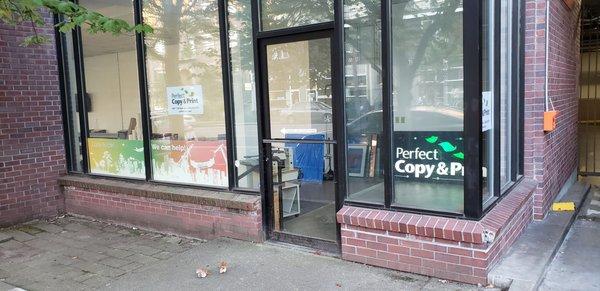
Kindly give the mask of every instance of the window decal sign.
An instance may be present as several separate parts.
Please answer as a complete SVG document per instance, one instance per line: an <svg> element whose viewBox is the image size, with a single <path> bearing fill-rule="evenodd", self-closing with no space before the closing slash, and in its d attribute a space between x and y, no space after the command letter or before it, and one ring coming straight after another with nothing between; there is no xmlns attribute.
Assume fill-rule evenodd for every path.
<svg viewBox="0 0 600 291"><path fill-rule="evenodd" d="M143 140L109 139L111 138L88 138L87 143L89 155L89 162L90 172L98 174L138 178L145 178L145 173L143 144Z"/></svg>
<svg viewBox="0 0 600 291"><path fill-rule="evenodd" d="M414 132L396 131L394 134L394 145L396 145L393 152L394 162L393 168L395 178L411 180L434 181L457 181L462 183L464 174L464 153L462 152L463 144L462 132Z"/></svg>
<svg viewBox="0 0 600 291"><path fill-rule="evenodd" d="M481 119L482 125L482 132L486 132L492 128L492 95L490 91L484 91L486 92L482 92L482 121Z"/></svg>
<svg viewBox="0 0 600 291"><path fill-rule="evenodd" d="M221 186L225 187L228 186L226 145L225 141L220 140L216 141L192 141L170 140L151 140L152 155L153 177L156 180L214 186Z"/></svg>
<svg viewBox="0 0 600 291"><path fill-rule="evenodd" d="M167 87L167 94L168 114L171 115L196 114L203 114L203 93L201 85L193 85L191 86L187 86Z"/></svg>

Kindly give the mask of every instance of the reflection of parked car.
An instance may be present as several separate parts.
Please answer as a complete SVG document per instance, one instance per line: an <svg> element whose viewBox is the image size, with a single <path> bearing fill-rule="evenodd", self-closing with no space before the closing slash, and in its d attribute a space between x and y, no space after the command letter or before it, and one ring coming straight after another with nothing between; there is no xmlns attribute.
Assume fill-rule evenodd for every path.
<svg viewBox="0 0 600 291"><path fill-rule="evenodd" d="M347 119L351 121L359 118L361 113L371 111L371 105L368 98L364 97L353 97L348 99L347 97L345 106Z"/></svg>
<svg viewBox="0 0 600 291"><path fill-rule="evenodd" d="M463 116L462 112L452 109L438 108L426 106L418 106L411 109L407 116L405 116L405 123L396 123L394 130L397 131L463 131ZM383 114L382 110L374 110L364 114L347 124L347 136L354 137L364 134L373 133L381 133L383 130Z"/></svg>
<svg viewBox="0 0 600 291"><path fill-rule="evenodd" d="M280 111L281 116L286 122L304 121L308 119L309 115L312 122L317 122L332 123L332 107L322 102L300 102L294 104L289 108L285 108Z"/></svg>

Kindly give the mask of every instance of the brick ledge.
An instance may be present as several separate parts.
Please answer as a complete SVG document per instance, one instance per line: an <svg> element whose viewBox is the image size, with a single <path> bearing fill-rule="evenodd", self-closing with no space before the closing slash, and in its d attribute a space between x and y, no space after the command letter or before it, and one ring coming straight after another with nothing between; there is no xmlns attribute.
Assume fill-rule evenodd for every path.
<svg viewBox="0 0 600 291"><path fill-rule="evenodd" d="M235 193L220 191L213 191L183 187L162 185L158 185L141 181L125 181L82 175L70 174L60 177L58 180L59 185L111 192L134 196L187 203L248 211L253 211L260 208L260 196Z"/></svg>
<svg viewBox="0 0 600 291"><path fill-rule="evenodd" d="M524 178L491 210L479 221L475 221L399 212L364 208L345 205L337 214L337 221L342 224L386 231L416 235L446 240L480 244L491 244L502 230L532 194L535 189L535 182L530 179Z"/></svg>

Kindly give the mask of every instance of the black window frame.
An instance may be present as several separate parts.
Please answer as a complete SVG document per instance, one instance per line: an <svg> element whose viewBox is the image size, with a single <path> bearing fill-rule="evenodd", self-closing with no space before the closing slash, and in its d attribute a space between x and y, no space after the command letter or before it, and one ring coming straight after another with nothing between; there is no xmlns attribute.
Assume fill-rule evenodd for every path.
<svg viewBox="0 0 600 291"><path fill-rule="evenodd" d="M482 63L481 49L482 38L481 0L463 0L463 19L464 119L463 123L464 133L465 170L464 183L464 213L460 214L393 206L393 176L391 163L384 163L384 204L347 201L346 140L345 112L342 108L336 122L338 148L336 165L339 172L338 179L341 203L347 205L476 220L480 218L497 204L505 194L512 190L523 176L523 133L524 111L523 101L524 91L524 30L525 2L512 0L512 35L513 47L519 47L511 55L512 72L511 77L511 124L513 129L511 133L511 184L500 190L499 176L500 142L499 129L494 132L494 171L493 200L486 205L482 205L482 151L481 113ZM158 181L152 180L151 152L150 139L151 129L146 70L146 51L143 33L135 33L136 41L142 133L144 144L144 160L146 175L144 179L100 175L89 172L87 141L89 136L88 119L86 108L84 67L80 28L74 29L72 34L77 90L77 108L80 113L78 121L68 115L66 107L67 98L65 84L65 36L56 29L56 38L60 77L68 171L75 173L124 180L140 180L150 183L219 191L227 191L261 196L265 206L265 186L267 180L264 149L261 144L264 133L260 102L256 102L257 125L260 168L260 189L238 188L237 171L234 164L236 140L234 128L235 121L232 90L232 80L229 41L228 0L218 0L221 58L227 151L228 187L223 187ZM337 47L331 68L339 72L334 83L339 93L339 101L335 105L344 108L345 97L344 30L344 0L333 0L334 18L331 22L273 30L261 31L259 1L251 1L253 50L255 77L260 75L258 48L258 39L273 36L313 30L325 27L333 27L333 46ZM383 114L382 161L390 161L392 156L392 99L391 0L382 0L381 4L382 46L382 92ZM82 171L74 171L69 139L73 138L69 130L71 122L78 122L80 129L80 142L82 157ZM494 0L494 65L500 65L500 0ZM494 79L494 127L500 126L499 94L500 86L499 70L495 70ZM143 0L133 0L134 24L143 23L142 12ZM257 98L260 91L260 83L255 79Z"/></svg>
<svg viewBox="0 0 600 291"><path fill-rule="evenodd" d="M140 110L144 152L145 177L141 179L128 177L110 176L90 172L89 165L89 157L87 149L87 140L89 136L88 119L87 111L80 109L87 108L86 99L81 97L86 93L81 28L75 28L72 35L77 81L77 107L80 113L79 120L73 120L67 113L63 105L63 116L65 133L65 144L67 148L67 154L70 160L71 154L69 143L66 139L72 139L71 134L67 131L71 122L79 122L80 126L81 149L82 155L82 171L75 171L71 161L67 162L67 172L118 180L133 181L142 181L159 185L166 185L216 191L226 191L246 194L257 195L261 193L260 189L240 188L236 177L237 170L233 162L235 157L235 136L233 128L234 123L231 67L228 32L229 28L227 8L227 0L218 0L218 13L222 74L227 153L227 167L228 183L227 187L204 185L194 185L175 182L159 181L154 180L152 175L151 152L150 138L152 134L146 72L146 49L143 33L135 32L138 72ZM60 72L62 103L66 104L66 93L64 81L64 49L66 44L64 40L67 36L55 29ZM134 0L131 7L134 15L134 24L143 24L143 0ZM80 1L74 0L75 4Z"/></svg>
<svg viewBox="0 0 600 291"><path fill-rule="evenodd" d="M523 65L524 55L524 16L525 4L518 0L512 0L512 30L511 37L514 44L519 48L511 54L511 66L513 70L511 74L511 127L516 130L511 131L511 168L510 185L500 189L500 77L499 70L494 70L494 99L493 124L496 129L493 135L493 184L491 189L493 197L487 204L483 203L482 189L483 181L482 164L483 155L481 114L482 72L482 57L481 53L482 35L482 5L480 0L463 0L463 30L464 110L463 128L465 161L464 192L464 214L403 207L392 205L394 192L392 168L391 162L383 163L384 179L384 203L365 203L346 200L345 204L349 205L412 213L476 220L480 219L500 201L503 196L514 188L523 176L523 123L524 69ZM382 160L389 161L392 156L392 95L392 77L391 28L391 0L382 0L381 4L383 89L383 133ZM500 67L500 26L501 0L494 0L494 27L493 60L495 69ZM335 9L337 17L336 26L339 35L343 40L343 4L343 0L339 0ZM343 41L340 50L340 60L344 60ZM344 89L341 94L347 94Z"/></svg>

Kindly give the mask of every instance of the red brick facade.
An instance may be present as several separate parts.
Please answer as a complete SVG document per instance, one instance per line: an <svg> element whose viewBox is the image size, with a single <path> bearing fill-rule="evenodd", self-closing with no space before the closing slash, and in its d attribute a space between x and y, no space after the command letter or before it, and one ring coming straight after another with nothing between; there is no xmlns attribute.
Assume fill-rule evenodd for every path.
<svg viewBox="0 0 600 291"><path fill-rule="evenodd" d="M524 179L480 221L474 221L345 206L337 214L342 230L342 257L348 260L453 280L474 283L486 283L489 271L532 219L542 219L553 200L577 167L577 122L579 63L579 20L580 0L570 9L561 1L550 1L550 19L546 18L546 0L525 0L524 127ZM63 211L202 238L227 237L255 241L264 240L261 197L228 193L178 195L153 192L151 184L138 185L134 190L113 186L102 188L76 186L67 183L61 188L58 183L59 176L66 173L56 52L53 44L29 48L19 46L24 36L32 34L29 26L10 27L0 24L0 227L38 218L51 217ZM545 133L542 128L547 93L555 109L560 111L556 131ZM38 33L53 39L53 28L38 28ZM549 36L549 51L546 50L546 32Z"/></svg>
<svg viewBox="0 0 600 291"><path fill-rule="evenodd" d="M262 228L262 212L260 202L260 196L228 193L160 185L153 185L143 182L131 182L100 178L93 178L80 175L73 175L60 178L59 182L63 188L67 212L87 216L110 220L117 223L140 226L152 229L207 239L218 237L226 237L259 242L265 240Z"/></svg>
<svg viewBox="0 0 600 291"><path fill-rule="evenodd" d="M525 107L524 174L538 182L534 198L534 219L542 219L554 199L577 166L577 133L579 58L579 20L580 0L575 1L574 9L569 9L563 1L550 1L550 20L546 21L546 0L527 0L525 12ZM543 112L545 108L546 68L546 60L548 64L548 95L555 109L559 111L556 130L548 133L543 132ZM549 42L548 59L546 59L546 22L549 22Z"/></svg>
<svg viewBox="0 0 600 291"><path fill-rule="evenodd" d="M60 93L56 51L53 43L25 48L20 45L24 37L32 34L31 26L24 25L14 28L0 23L0 226L5 226L37 218L52 217L63 210L64 204L57 180L60 175L66 173L63 135L61 115ZM37 29L38 34L54 39L54 32L52 26ZM51 17L46 17L46 22L51 23Z"/></svg>
<svg viewBox="0 0 600 291"><path fill-rule="evenodd" d="M534 182L527 179L521 183L480 221L472 221L423 215L345 206L338 213L337 219L342 225L342 258L349 260L404 271L469 283L487 283L487 275L490 269L524 229L532 219L532 210Z"/></svg>

